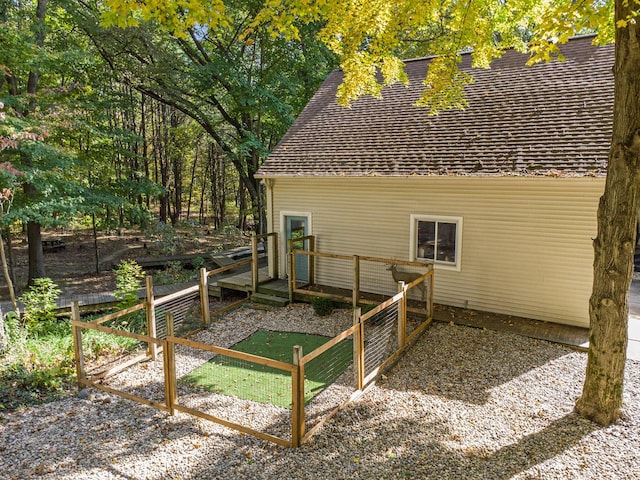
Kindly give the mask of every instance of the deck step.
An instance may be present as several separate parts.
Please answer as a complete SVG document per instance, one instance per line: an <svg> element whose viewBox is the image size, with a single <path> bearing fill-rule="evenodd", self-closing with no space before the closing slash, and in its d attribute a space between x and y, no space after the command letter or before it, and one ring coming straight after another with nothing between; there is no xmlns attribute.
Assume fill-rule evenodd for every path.
<svg viewBox="0 0 640 480"><path fill-rule="evenodd" d="M223 297L222 296L222 291L221 287L216 284L218 283L209 283L208 286L208 295L211 296L219 298Z"/></svg>
<svg viewBox="0 0 640 480"><path fill-rule="evenodd" d="M257 303L274 306L283 307L289 304L289 299L270 295L262 293L254 293L251 297L252 301Z"/></svg>
<svg viewBox="0 0 640 480"><path fill-rule="evenodd" d="M288 284L286 280L272 280L268 282L258 286L258 292L263 294L272 296L285 298L289 298L289 291Z"/></svg>

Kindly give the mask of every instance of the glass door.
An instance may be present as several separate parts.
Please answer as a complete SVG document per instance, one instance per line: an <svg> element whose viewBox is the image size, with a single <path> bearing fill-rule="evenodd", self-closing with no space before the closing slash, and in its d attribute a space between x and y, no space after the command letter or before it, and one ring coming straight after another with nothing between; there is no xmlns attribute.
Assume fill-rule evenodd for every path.
<svg viewBox="0 0 640 480"><path fill-rule="evenodd" d="M304 237L309 235L309 219L305 216L285 216L285 229L287 244L290 239L295 239ZM295 256L296 278L296 282L309 282L309 256L298 254ZM294 241L292 246L293 250L309 250L308 240Z"/></svg>

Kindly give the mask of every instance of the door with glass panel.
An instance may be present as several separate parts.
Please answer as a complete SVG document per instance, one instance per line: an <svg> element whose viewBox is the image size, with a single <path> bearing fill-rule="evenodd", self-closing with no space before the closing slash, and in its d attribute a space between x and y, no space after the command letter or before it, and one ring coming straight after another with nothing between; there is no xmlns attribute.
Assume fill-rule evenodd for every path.
<svg viewBox="0 0 640 480"><path fill-rule="evenodd" d="M307 216L285 216L285 232L288 246L290 239L297 239L305 237L309 235L309 220ZM309 255L295 254L296 282L309 282ZM292 250L309 250L308 240L302 240L298 241L294 241L292 245Z"/></svg>

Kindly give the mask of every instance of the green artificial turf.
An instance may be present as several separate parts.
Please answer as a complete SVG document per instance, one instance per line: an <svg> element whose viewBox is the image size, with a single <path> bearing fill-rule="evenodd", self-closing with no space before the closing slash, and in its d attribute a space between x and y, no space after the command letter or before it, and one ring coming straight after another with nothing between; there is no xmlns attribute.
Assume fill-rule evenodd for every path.
<svg viewBox="0 0 640 480"><path fill-rule="evenodd" d="M181 383L200 388L204 390L238 397L243 399L290 408L292 400L291 387L291 374L285 371L220 355L216 356L181 379ZM329 337L291 332L262 331L260 330L231 348L234 350L293 364L293 346L298 345L302 346L304 356L329 341ZM305 404L338 378L352 361L352 341L344 340L305 365Z"/></svg>

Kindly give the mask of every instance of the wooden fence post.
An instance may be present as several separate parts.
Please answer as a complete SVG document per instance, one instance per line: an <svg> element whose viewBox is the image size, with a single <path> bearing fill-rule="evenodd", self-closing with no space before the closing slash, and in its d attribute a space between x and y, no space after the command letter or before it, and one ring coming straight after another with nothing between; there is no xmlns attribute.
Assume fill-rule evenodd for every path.
<svg viewBox="0 0 640 480"><path fill-rule="evenodd" d="M356 329L353 336L353 352L354 378L357 390L362 390L364 382L364 352L362 346L361 338L363 335L363 325L360 320L362 314L362 310L359 306L353 309L353 325L360 325L360 328Z"/></svg>
<svg viewBox="0 0 640 480"><path fill-rule="evenodd" d="M427 316L428 314L428 318L433 318L433 313L434 291L434 269L432 265L431 268L431 273L429 277L429 300L428 311Z"/></svg>
<svg viewBox="0 0 640 480"><path fill-rule="evenodd" d="M398 334L397 343L399 349L403 348L405 344L406 332L406 321L407 301L408 291L404 282L400 281L398 284L398 291L402 293L402 296L398 304Z"/></svg>
<svg viewBox="0 0 640 480"><path fill-rule="evenodd" d="M152 276L146 276L146 306L147 328L147 335L151 337L156 338L155 300L153 293L153 280ZM154 343L148 343L148 354L154 362L157 358L157 345Z"/></svg>
<svg viewBox="0 0 640 480"><path fill-rule="evenodd" d="M316 284L315 275L315 268L316 256L312 254L308 256L309 270L309 284L314 285ZM309 236L309 251L315 254L315 236Z"/></svg>
<svg viewBox="0 0 640 480"><path fill-rule="evenodd" d="M200 270L200 296L201 308L203 324L206 325L209 323L210 319L209 293L208 290L208 273L206 268L202 267Z"/></svg>
<svg viewBox="0 0 640 480"><path fill-rule="evenodd" d="M82 332L81 327L77 326L73 322L78 322L81 320L80 315L79 305L78 301L73 301L71 305L72 322L72 332L74 343L74 349L76 372L78 387L80 389L84 388L84 384L80 382L85 379L84 359L82 341Z"/></svg>
<svg viewBox="0 0 640 480"><path fill-rule="evenodd" d="M256 293L259 281L259 276L258 253L258 246L257 237L254 231L251 238L252 261L251 265L252 281L252 293Z"/></svg>
<svg viewBox="0 0 640 480"><path fill-rule="evenodd" d="M273 244L271 249L268 254L273 256L273 278L278 279L279 277L279 253L278 234L275 232L270 235L273 240Z"/></svg>
<svg viewBox="0 0 640 480"><path fill-rule="evenodd" d="M303 350L301 346L297 345L293 347L293 362L298 368L292 372L292 447L299 447L305 431L304 396L304 365L301 365L300 362L303 356Z"/></svg>
<svg viewBox="0 0 640 480"><path fill-rule="evenodd" d="M352 294L353 298L352 302L353 304L353 308L357 308L360 300L360 263L358 255L354 255L353 258L353 290Z"/></svg>
<svg viewBox="0 0 640 480"><path fill-rule="evenodd" d="M174 335L174 320L172 312L167 312L165 317L166 321L166 338L163 349L163 355L165 374L165 397L168 410L171 415L175 414L174 406L177 402L175 352L175 346L172 339Z"/></svg>
<svg viewBox="0 0 640 480"><path fill-rule="evenodd" d="M289 274L289 300L292 304L294 300L294 290L296 286L296 278L295 271L296 267L295 262L295 255L293 249L292 250L293 243L291 240L289 243L289 261L290 265Z"/></svg>

